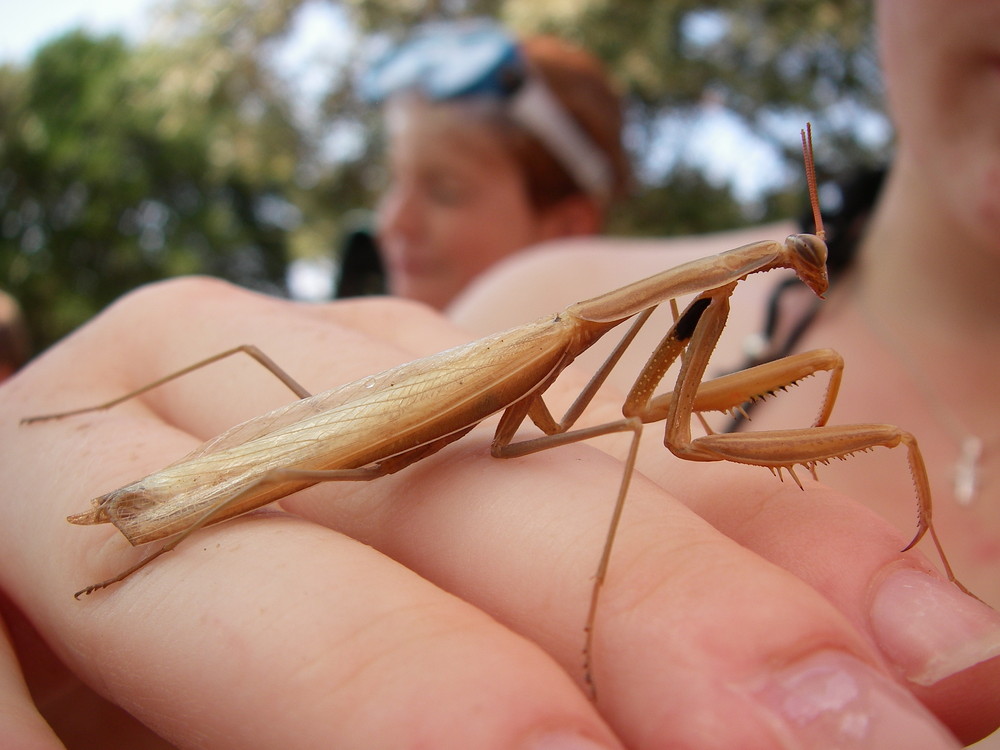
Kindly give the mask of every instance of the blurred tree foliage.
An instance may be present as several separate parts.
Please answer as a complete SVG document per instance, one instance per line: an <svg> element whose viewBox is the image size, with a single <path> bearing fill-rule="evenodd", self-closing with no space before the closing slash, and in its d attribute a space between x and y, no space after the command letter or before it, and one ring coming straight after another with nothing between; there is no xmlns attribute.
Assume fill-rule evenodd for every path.
<svg viewBox="0 0 1000 750"><path fill-rule="evenodd" d="M719 2L684 0L276 0L171 0L149 39L138 45L75 33L48 43L24 68L0 66L0 284L22 301L39 349L74 328L119 295L142 283L179 274L208 273L281 294L290 258L331 254L349 210L372 205L380 183L378 114L357 101L351 86L368 44L394 38L419 21L477 15L497 16L519 33L552 32L587 46L608 64L628 99L632 117L627 139L639 167L635 199L621 208L611 227L616 232L665 235L708 231L771 218L802 198L797 135L799 124L810 118L820 136L817 148L821 171L881 162L885 142L861 136L859 121L880 123L881 90L873 44L869 4L860 0L816 0ZM746 205L685 158L685 145L706 111L724 111L747 132L778 149L788 167L771 192ZM354 32L334 41L307 96L301 82L283 77L279 62L282 46L320 5L333 12ZM664 133L683 134L666 148L670 158L655 160L648 155L664 151Z"/></svg>
<svg viewBox="0 0 1000 750"><path fill-rule="evenodd" d="M284 215L298 211L286 198L294 151L283 149L288 164L268 163L262 125L270 116L293 143L297 132L286 117L269 109L254 112L255 126L250 133L228 97L220 96L228 71L202 71L211 79L201 95L192 81L172 81L158 50L132 51L118 38L92 39L76 32L41 49L27 72L4 71L0 80L0 115L3 135L0 150L0 260L5 285L23 303L37 344L50 343L135 285L179 274L211 273L259 288L280 289L287 241ZM164 91L173 86L183 86L183 95Z"/></svg>

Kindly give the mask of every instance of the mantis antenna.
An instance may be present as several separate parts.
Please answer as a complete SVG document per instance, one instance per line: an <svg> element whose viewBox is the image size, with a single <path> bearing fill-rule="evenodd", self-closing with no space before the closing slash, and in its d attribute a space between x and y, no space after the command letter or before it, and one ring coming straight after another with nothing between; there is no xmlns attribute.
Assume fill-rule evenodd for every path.
<svg viewBox="0 0 1000 750"><path fill-rule="evenodd" d="M825 234L819 204L812 137L811 123L807 123L805 129L801 131L802 147L809 197L816 229L815 235L825 240Z"/></svg>

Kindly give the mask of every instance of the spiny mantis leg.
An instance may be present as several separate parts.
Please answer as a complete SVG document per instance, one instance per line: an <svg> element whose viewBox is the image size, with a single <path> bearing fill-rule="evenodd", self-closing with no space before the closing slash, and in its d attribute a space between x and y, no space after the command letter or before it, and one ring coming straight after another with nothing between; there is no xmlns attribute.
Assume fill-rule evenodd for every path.
<svg viewBox="0 0 1000 750"><path fill-rule="evenodd" d="M891 448L905 444L918 505L918 526L915 536L903 551L910 549L929 531L948 578L965 592L969 590L956 579L932 524L932 500L924 462L915 437L895 426L874 424L822 426L833 409L843 364L839 356L825 349L780 359L759 368L724 376L724 388L713 388L713 381L701 382L711 354L724 326L731 289L723 287L703 293L690 306L656 349L626 401L625 415L638 417L645 423L667 418L664 443L675 455L692 460L711 461L723 460L766 467L778 474L784 468L801 487L793 468L797 463L814 472L815 465L880 446ZM705 394L713 394L715 408L733 408L782 384L789 385L815 369L830 369L831 379L822 409L813 427L752 433L712 434L692 439L690 429L691 416L707 399ZM665 371L686 347L674 393L654 398L652 393ZM687 341L682 341L688 328L691 332Z"/></svg>
<svg viewBox="0 0 1000 750"><path fill-rule="evenodd" d="M78 415L96 411L106 410L201 368L238 353L246 353L276 377L301 399L313 395L295 380L267 355L254 345L242 345L224 351L190 365L153 381L139 388L101 404L47 415L39 415L23 418L20 424L26 424Z"/></svg>
<svg viewBox="0 0 1000 750"><path fill-rule="evenodd" d="M829 419L838 393L843 371L843 358L832 349L818 349L795 354L711 379L700 384L693 405L696 416L706 412L730 412L748 401L776 394L780 390L821 372L829 372L830 376L823 399L823 406L811 426L816 427L825 425ZM673 391L653 397L643 411L643 422L650 423L666 419L675 395ZM714 433L708 427L706 433Z"/></svg>

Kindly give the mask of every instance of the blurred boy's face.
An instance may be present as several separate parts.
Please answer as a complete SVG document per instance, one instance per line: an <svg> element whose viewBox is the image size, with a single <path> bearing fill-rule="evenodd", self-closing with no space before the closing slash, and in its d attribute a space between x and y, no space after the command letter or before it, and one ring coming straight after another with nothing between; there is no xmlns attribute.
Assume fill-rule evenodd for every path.
<svg viewBox="0 0 1000 750"><path fill-rule="evenodd" d="M399 103L390 112L390 137L388 160L390 182L378 206L378 239L391 293L444 309L473 278L501 259L546 238L543 218L530 204L522 172L491 129L457 105L414 102Z"/></svg>

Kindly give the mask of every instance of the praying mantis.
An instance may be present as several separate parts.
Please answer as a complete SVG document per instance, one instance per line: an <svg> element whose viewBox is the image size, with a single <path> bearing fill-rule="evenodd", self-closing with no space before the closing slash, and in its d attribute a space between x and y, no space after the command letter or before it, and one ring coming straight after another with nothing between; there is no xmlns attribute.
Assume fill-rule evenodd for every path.
<svg viewBox="0 0 1000 750"><path fill-rule="evenodd" d="M664 445L677 456L694 461L728 461L766 467L780 476L784 470L798 483L794 468L798 464L814 473L816 465L877 446L906 447L918 503L918 526L908 550L929 531L950 580L956 581L931 522L931 496L923 460L914 436L894 426L875 424L828 426L844 363L833 350L809 351L706 381L705 372L728 317L730 295L748 275L789 268L819 297L827 290L826 250L816 196L811 137L803 130L803 151L818 233L791 235L783 241L761 241L678 266L611 292L571 305L557 314L312 395L254 346L240 346L210 357L106 403L72 411L26 418L23 422L39 422L109 408L196 369L240 352L251 356L281 380L300 400L231 428L164 469L93 500L91 510L68 517L73 524L113 523L133 546L166 539L164 545L119 574L76 592L77 598L123 580L204 527L240 515L322 481L370 481L406 468L464 436L487 417L500 413L491 449L494 458L511 458L611 433L632 433L607 536L595 577L585 626L584 679L594 695L591 660L599 598L635 464L644 424L665 422ZM830 373L819 415L810 427L753 433L691 435L691 418L707 411L728 411L821 371ZM573 427L656 306L689 294L695 297L675 320L638 375L622 406L622 418L594 426ZM543 395L575 358L608 332L631 319L633 323L560 420L553 417ZM680 361L673 391L656 394L670 367ZM534 423L543 435L518 441L517 432L526 419Z"/></svg>

